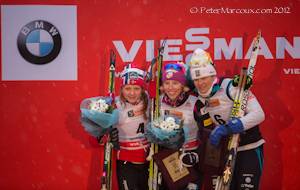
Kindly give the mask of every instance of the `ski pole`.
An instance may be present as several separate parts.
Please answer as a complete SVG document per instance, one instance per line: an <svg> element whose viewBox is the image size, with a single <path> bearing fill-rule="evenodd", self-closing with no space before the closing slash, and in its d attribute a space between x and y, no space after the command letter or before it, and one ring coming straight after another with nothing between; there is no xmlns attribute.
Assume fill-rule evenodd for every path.
<svg viewBox="0 0 300 190"><path fill-rule="evenodd" d="M240 75L239 85L241 80L241 84L240 88L238 85L238 91L235 98L234 104L236 104L233 109L232 113L231 118L236 117L241 118L239 117L243 117L246 111L246 106L248 97L249 89L244 90L247 79L247 77L253 78L254 70L256 65L261 35L261 31L259 30L256 36L253 47L251 55L248 66L248 70L247 68L243 68L242 71L241 77ZM222 189L229 190L232 179L237 153L237 149L239 141L240 134L234 134L230 140L229 139L228 148L229 152L228 153L224 171L222 181L220 176L217 180L216 190Z"/></svg>

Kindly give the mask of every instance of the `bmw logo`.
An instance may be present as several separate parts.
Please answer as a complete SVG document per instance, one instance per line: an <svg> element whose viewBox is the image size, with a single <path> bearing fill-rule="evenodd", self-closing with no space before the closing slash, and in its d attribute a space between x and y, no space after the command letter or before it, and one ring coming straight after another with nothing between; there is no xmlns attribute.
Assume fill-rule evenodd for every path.
<svg viewBox="0 0 300 190"><path fill-rule="evenodd" d="M37 20L29 23L23 27L19 33L17 41L18 48L20 53L24 59L31 63L40 65L49 63L55 59L58 55L61 49L62 42L60 34L57 28L49 22L41 20Z"/></svg>

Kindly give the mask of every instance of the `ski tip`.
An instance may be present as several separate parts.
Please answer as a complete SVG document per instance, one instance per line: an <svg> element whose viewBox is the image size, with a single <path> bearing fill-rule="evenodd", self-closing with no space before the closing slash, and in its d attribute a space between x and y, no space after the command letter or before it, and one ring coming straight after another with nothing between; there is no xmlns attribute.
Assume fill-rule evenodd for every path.
<svg viewBox="0 0 300 190"><path fill-rule="evenodd" d="M258 35L260 38L261 34L261 29L258 29L257 37Z"/></svg>

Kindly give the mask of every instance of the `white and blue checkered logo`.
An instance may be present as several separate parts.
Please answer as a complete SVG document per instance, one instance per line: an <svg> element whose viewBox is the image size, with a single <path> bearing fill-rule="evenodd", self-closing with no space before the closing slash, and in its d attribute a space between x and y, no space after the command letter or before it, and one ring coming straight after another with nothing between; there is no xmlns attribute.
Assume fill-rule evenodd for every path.
<svg viewBox="0 0 300 190"><path fill-rule="evenodd" d="M18 44L18 48L20 53L24 59L31 63L36 64L45 64L50 62L54 60L58 55L61 49L62 43L60 34L57 28L49 22L41 20L37 20L27 24L27 25L23 27L19 33L18 40L17 39Z"/></svg>

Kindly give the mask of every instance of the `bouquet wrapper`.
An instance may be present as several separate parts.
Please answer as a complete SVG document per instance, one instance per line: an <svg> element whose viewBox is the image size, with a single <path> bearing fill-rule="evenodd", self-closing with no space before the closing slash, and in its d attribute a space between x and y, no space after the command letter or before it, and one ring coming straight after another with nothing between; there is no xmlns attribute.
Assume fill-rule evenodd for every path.
<svg viewBox="0 0 300 190"><path fill-rule="evenodd" d="M114 109L111 113L106 113L93 110L89 110L88 107L91 101L96 101L100 99L104 99L108 105L109 104L111 103L113 99L111 97L107 97L105 98L101 96L98 97L88 98L82 101L80 105L81 115L80 119L78 120L82 122L81 126L85 127L85 130L89 132L89 134L95 137L97 137L101 135L103 135L111 131L113 126L119 121L120 116L120 112L118 109Z"/></svg>
<svg viewBox="0 0 300 190"><path fill-rule="evenodd" d="M147 128L146 135L147 139L148 137L148 142L154 143L165 147L171 149L180 149L185 143L186 145L187 138L189 134L189 131L187 127L182 127L181 130L163 130L154 126L153 121L149 123L148 123L146 127ZM166 115L167 116L161 116L155 120L159 120L164 117L164 118L171 117Z"/></svg>

